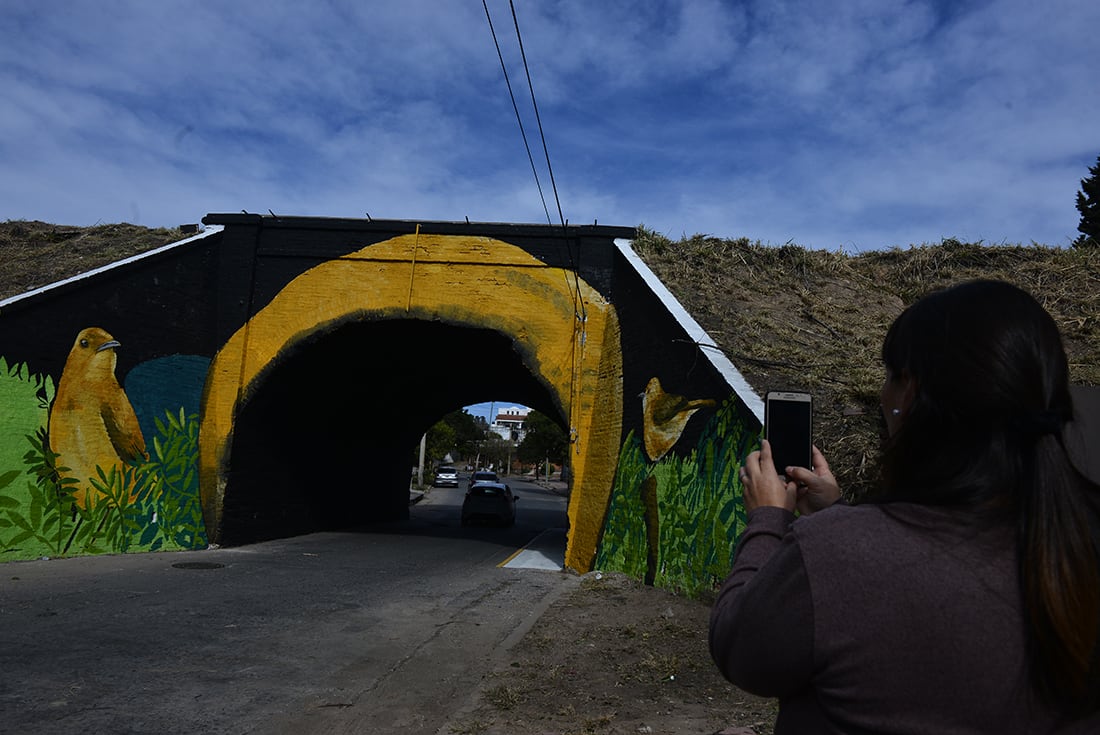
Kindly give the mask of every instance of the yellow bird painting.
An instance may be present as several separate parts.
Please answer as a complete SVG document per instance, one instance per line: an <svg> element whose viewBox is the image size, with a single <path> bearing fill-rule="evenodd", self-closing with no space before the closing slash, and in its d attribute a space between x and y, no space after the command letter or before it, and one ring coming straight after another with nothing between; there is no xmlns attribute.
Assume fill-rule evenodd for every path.
<svg viewBox="0 0 1100 735"><path fill-rule="evenodd" d="M91 485L90 478L98 478L97 467L109 474L112 467L118 468L139 458L147 458L145 443L134 409L115 376L118 342L102 328L93 327L82 330L77 336L66 361L49 415L49 441L52 451L59 455L56 461L58 468L67 468L61 476L76 479L74 498L79 507L88 508L90 498L93 505L100 493Z"/></svg>
<svg viewBox="0 0 1100 735"><path fill-rule="evenodd" d="M657 377L652 377L641 395L643 408L643 435L645 450L651 461L656 462L670 450L682 434L689 419L701 408L714 406L716 402L710 399L689 400L679 395L666 393Z"/></svg>

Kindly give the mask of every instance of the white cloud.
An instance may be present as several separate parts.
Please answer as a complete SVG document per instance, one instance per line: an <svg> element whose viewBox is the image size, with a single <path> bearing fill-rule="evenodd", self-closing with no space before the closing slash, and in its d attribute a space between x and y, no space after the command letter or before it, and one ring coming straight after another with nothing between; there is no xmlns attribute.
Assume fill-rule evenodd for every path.
<svg viewBox="0 0 1100 735"><path fill-rule="evenodd" d="M962 6L927 0L894 5L865 0L838 5L789 0L741 3L564 0L516 6L564 214L570 221L649 226L673 234L701 232L823 247L877 248L950 237L1063 244L1076 228L1073 195L1100 148L1094 121L1100 117L1093 32L1100 24L1100 4L1063 0L1040 5L1020 0L995 0ZM0 80L6 99L0 114L0 217L45 219L74 224L139 218L142 224L175 225L211 211L268 210L287 214L540 222L545 217L480 3L396 2L118 2L109 3L8 3L0 20ZM492 0L489 5L547 201L556 221L556 210L508 3Z"/></svg>

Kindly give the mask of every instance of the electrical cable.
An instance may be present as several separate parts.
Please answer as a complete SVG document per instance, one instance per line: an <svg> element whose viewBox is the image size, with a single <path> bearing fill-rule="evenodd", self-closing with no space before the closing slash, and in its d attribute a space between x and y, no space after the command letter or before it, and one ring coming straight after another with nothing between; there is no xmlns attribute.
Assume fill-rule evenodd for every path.
<svg viewBox="0 0 1100 735"><path fill-rule="evenodd" d="M559 220L564 232L566 224L557 190L545 136L539 113L529 69L513 0L509 0L510 7L513 19L518 44L530 92L532 104L543 148L553 192L559 216Z"/></svg>
<svg viewBox="0 0 1100 735"><path fill-rule="evenodd" d="M577 360L578 332L581 346L586 342L587 313L581 293L578 264L569 240L567 222L563 213L550 158L544 130L539 112L513 0L509 0L517 40L530 92L532 105L537 123L560 223L570 270L575 278L571 285L565 272L566 286L573 299L574 315L571 366L569 420L571 437L576 434L572 414L574 406L578 367ZM493 26L487 0L483 0L483 5L514 110L547 220L548 225L553 226L531 151L497 36Z"/></svg>
<svg viewBox="0 0 1100 735"><path fill-rule="evenodd" d="M575 288L574 297L575 317L583 324L587 319L586 309L580 295L578 266L568 239L568 232L557 189L543 126L539 112L532 81L513 0L509 0L518 45L530 93L532 105L539 131L554 196L565 241L566 252L570 262L570 268L574 274Z"/></svg>
<svg viewBox="0 0 1100 735"><path fill-rule="evenodd" d="M502 70L525 147L548 224L552 226L552 222L542 187L538 177L537 168L535 164L515 97L497 36L493 25L488 7L487 0L483 0L483 5L501 66Z"/></svg>

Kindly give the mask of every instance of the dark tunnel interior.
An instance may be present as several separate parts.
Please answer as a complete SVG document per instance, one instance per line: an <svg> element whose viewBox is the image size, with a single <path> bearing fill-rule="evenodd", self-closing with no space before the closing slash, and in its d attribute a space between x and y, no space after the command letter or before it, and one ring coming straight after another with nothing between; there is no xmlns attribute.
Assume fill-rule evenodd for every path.
<svg viewBox="0 0 1100 735"><path fill-rule="evenodd" d="M424 431L445 414L467 405L505 396L555 418L562 415L548 389L525 367L510 338L495 331L416 320L352 321L303 342L267 371L236 417L222 517L221 544L234 545L408 517L409 473L414 450Z"/></svg>

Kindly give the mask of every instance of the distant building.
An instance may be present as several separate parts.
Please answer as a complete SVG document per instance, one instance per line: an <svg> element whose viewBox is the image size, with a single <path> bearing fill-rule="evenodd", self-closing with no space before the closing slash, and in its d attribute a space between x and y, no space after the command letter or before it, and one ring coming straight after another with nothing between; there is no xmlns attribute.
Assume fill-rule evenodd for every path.
<svg viewBox="0 0 1100 735"><path fill-rule="evenodd" d="M505 440L510 440L518 444L525 436L525 421L530 409L518 406L500 409L489 428L493 432L500 436Z"/></svg>

